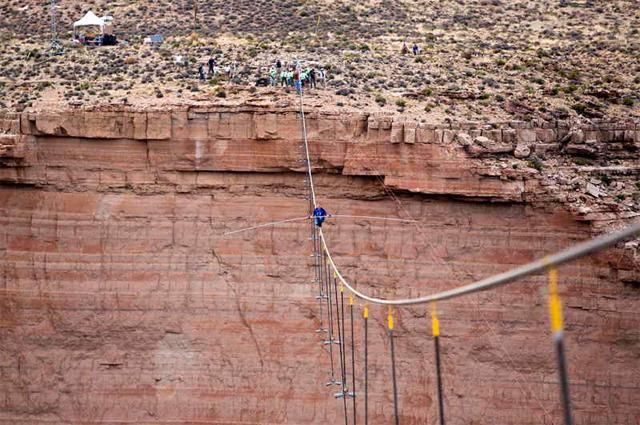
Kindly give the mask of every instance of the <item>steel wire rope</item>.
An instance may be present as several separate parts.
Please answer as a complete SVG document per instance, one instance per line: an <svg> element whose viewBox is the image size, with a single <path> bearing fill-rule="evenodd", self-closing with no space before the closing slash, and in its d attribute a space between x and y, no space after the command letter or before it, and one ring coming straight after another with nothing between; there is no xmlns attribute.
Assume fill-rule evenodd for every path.
<svg viewBox="0 0 640 425"><path fill-rule="evenodd" d="M346 341L345 320L344 297L344 291L342 287L340 289L340 298L341 320L341 332L342 338L340 343L342 348L343 375L343 397L345 400L349 396L347 364L346 355L347 346Z"/></svg>
<svg viewBox="0 0 640 425"><path fill-rule="evenodd" d="M306 120L304 110L302 88L300 91L300 110L302 126L304 146L305 148L306 161L309 183L311 198L311 202L314 209L317 207L317 203L312 173L311 163L307 133L306 126Z"/></svg>
<svg viewBox="0 0 640 425"><path fill-rule="evenodd" d="M355 348L354 325L354 310L353 295L349 293L350 324L351 350L351 368L352 384L351 393L353 409L353 421L354 425L357 423L356 385L355 377L356 373L355 364Z"/></svg>
<svg viewBox="0 0 640 425"><path fill-rule="evenodd" d="M330 280L326 273L326 268L321 264L321 268L320 273L322 277L324 284L323 286L328 298L328 318L329 322L328 331L328 339L324 343L329 345L330 356L331 372L331 381L326 385L328 386L341 384L341 381L336 381L335 377L334 354L333 345L335 344L333 323L334 319L332 296L331 291ZM321 256L325 256L323 252Z"/></svg>
<svg viewBox="0 0 640 425"><path fill-rule="evenodd" d="M546 269L551 265L560 265L601 250L627 238L640 234L640 222L619 231L611 233L577 244L548 256L472 283L420 297L397 299L385 299L368 296L354 288L341 273L332 257L322 230L319 230L323 249L327 254L328 260L341 282L357 297L371 303L385 305L405 305L426 304L438 301L446 300L489 289L512 282L522 277L537 273Z"/></svg>
<svg viewBox="0 0 640 425"><path fill-rule="evenodd" d="M364 419L365 425L368 425L368 307L365 303L363 311L364 329Z"/></svg>
<svg viewBox="0 0 640 425"><path fill-rule="evenodd" d="M341 396L343 400L344 417L345 421L345 425L348 424L347 408L346 397L346 376L343 352L344 352L343 335L343 328L341 325L341 321L340 308L338 300L337 278L333 278L333 288L335 297L336 315L337 322L336 322L338 329L340 363L342 388L341 393L336 394L337 397Z"/></svg>
<svg viewBox="0 0 640 425"><path fill-rule="evenodd" d="M619 231L603 235L572 246L543 258L469 284L425 296L410 298L389 300L368 296L352 287L340 272L332 257L323 230L319 231L323 250L335 274L334 283L339 279L341 283L357 297L372 303L386 305L410 305L432 303L458 297L472 293L489 289L512 282L522 277L537 273L551 266L557 266L601 250L629 237L640 234L640 222L636 222ZM317 205L311 175L311 167L309 157L308 143L301 91L300 96L301 112L303 123L304 138L307 157L307 168L310 178L314 205ZM392 193L392 197L404 209L399 200ZM391 344L393 345L392 333L391 336Z"/></svg>
<svg viewBox="0 0 640 425"><path fill-rule="evenodd" d="M439 410L439 420L441 425L444 425L444 411L443 396L441 372L440 357L439 337L434 338L435 343L434 347L436 358L437 368L437 390ZM511 372L516 374L516 381L522 393L526 395L525 385L528 387L521 373L516 369L510 355L498 337L497 343L498 347L504 352L508 359ZM396 195L393 190L388 187L380 176L383 174L373 167L377 178L381 184L386 194L401 208L405 215L412 219L414 218L405 206ZM553 419L549 412L544 406L540 399L532 392L533 398L539 406L546 417L550 418L552 424L554 423ZM434 251L434 247L424 233L422 227L415 225L418 232L430 248L430 252ZM495 331L480 310L478 310L484 323L494 336L498 336ZM448 263L446 264L454 276L460 273ZM432 260L438 264L442 264L442 261L432 255ZM472 307L471 302L463 301L462 302ZM435 312L435 303L432 303L432 307Z"/></svg>
<svg viewBox="0 0 640 425"><path fill-rule="evenodd" d="M388 334L390 345L391 369L392 379L393 401L394 417L394 421L395 425L399 425L399 412L398 389L396 369L396 358L395 354L394 333L394 320L392 308L391 306L388 306Z"/></svg>
<svg viewBox="0 0 640 425"><path fill-rule="evenodd" d="M256 225L222 233L221 236L225 236L255 230L266 227L275 226L282 224L306 220L310 220L312 228L314 227L313 220L313 216L309 215L310 216L298 217L263 223ZM370 220L389 221L411 223L419 223L415 220L407 220L399 218L391 217L356 215L331 214L326 217L334 218L357 219Z"/></svg>
<svg viewBox="0 0 640 425"><path fill-rule="evenodd" d="M305 217L300 217L270 222L261 224L253 226L232 231L223 233L222 236L226 236L247 231L254 230L265 227L274 226L280 224L288 223L293 222L305 220L309 219L309 216L303 216Z"/></svg>
<svg viewBox="0 0 640 425"><path fill-rule="evenodd" d="M439 416L440 425L444 425L444 411L442 382L441 373L439 335L434 338L434 347L436 359L437 383L437 391L439 411ZM511 357L498 337L497 342L498 347L505 353L508 359L511 372L515 373L517 377L516 381L523 394L526 395L525 386L528 386L523 378L521 373L515 368ZM405 215L413 219L412 215L396 195L392 189L388 188L384 181L379 175L383 174L374 168L374 171L384 190L403 211ZM543 412L546 417L550 418L552 424L554 423L552 417L539 398L532 392L532 396ZM416 227L423 240L433 251L434 249L432 244L424 233L421 227L417 226ZM494 336L498 336L482 312L478 310L482 319L487 327ZM447 262L448 267L454 276L458 275L457 270ZM442 261L432 256L432 260L438 264L442 264ZM435 314L435 303L431 303L433 314ZM463 301L462 302L472 307L471 302ZM438 326L437 324L439 334L439 323ZM436 322L440 322L435 318Z"/></svg>
<svg viewBox="0 0 640 425"><path fill-rule="evenodd" d="M370 303L386 305L404 305L425 304L445 300L488 289L511 282L525 276L539 272L551 266L557 266L592 253L601 250L629 237L640 234L640 221L619 231L607 234L569 247L563 250L534 261L475 282L433 294L419 297L390 300L368 296L354 288L341 273L332 257L322 228L319 229L320 238L322 245L322 250L327 253L327 258L333 270L342 284L357 297ZM313 181L303 103L303 91L300 89L300 109L308 175L314 207L318 207Z"/></svg>

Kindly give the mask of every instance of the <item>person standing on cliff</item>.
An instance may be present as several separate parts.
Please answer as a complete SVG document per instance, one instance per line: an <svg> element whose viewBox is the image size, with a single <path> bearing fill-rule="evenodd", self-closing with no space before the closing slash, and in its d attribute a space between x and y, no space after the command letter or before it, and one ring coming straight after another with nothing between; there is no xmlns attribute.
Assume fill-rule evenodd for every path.
<svg viewBox="0 0 640 425"><path fill-rule="evenodd" d="M201 63L198 69L199 75L200 82L201 81L205 81L204 65L202 64Z"/></svg>
<svg viewBox="0 0 640 425"><path fill-rule="evenodd" d="M310 87L315 89L316 87L316 73L315 68L311 68L311 69L309 72L309 83Z"/></svg>
<svg viewBox="0 0 640 425"><path fill-rule="evenodd" d="M313 210L313 214L314 220L316 226L321 227L323 223L328 215L325 209L319 206Z"/></svg>
<svg viewBox="0 0 640 425"><path fill-rule="evenodd" d="M210 75L214 75L215 59L212 57L210 57L208 61L208 74Z"/></svg>
<svg viewBox="0 0 640 425"><path fill-rule="evenodd" d="M280 81L282 72L282 63L280 59L277 59L275 66L276 70L276 81Z"/></svg>
<svg viewBox="0 0 640 425"><path fill-rule="evenodd" d="M301 94L301 82L300 78L301 76L299 68L296 67L296 68L293 73L293 75L294 85L297 93L300 94Z"/></svg>
<svg viewBox="0 0 640 425"><path fill-rule="evenodd" d="M270 84L270 85L274 87L277 85L277 73L276 68L272 67L271 68L269 72Z"/></svg>

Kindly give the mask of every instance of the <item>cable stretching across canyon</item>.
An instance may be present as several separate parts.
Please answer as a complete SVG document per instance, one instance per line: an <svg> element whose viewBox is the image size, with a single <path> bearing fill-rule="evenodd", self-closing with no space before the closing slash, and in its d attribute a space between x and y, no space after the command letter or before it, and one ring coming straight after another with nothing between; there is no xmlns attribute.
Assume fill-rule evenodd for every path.
<svg viewBox="0 0 640 425"><path fill-rule="evenodd" d="M439 338L440 328L435 302L456 298L469 294L490 289L513 282L521 278L546 270L549 274L549 314L556 352L565 425L573 425L564 345L562 308L558 290L557 266L602 250L623 240L640 234L640 222L636 222L624 229L577 244L556 253L496 275L468 284L429 295L402 299L385 299L369 296L357 290L341 273L331 254L325 235L319 224L317 229L312 229L312 238L314 242L314 256L318 267L318 257L322 258L322 262L334 276L334 283L339 280L342 295L343 288L347 288L350 297L354 296L365 302L364 307L366 312L368 303L384 305L388 306L388 331L390 342L392 363L394 412L395 424L399 425L398 401L395 374L395 362L393 338L394 319L392 307L422 304L432 304L432 333L435 343L436 364L438 383L437 387L439 420L440 425L445 425L443 397L441 375ZM303 90L299 90L300 100L300 110L309 195L309 206L310 212L316 209L318 205L313 178L304 107ZM341 398L346 399L348 392L345 385L346 376L343 361L342 387ZM366 399L367 369L365 359L365 406L368 404ZM354 425L356 421L355 393L353 393ZM344 339L340 340L341 356L344 356ZM345 425L348 424L346 403L344 409ZM344 336L344 312L342 312L342 333ZM322 284L320 286L319 300L323 299ZM366 425L368 415L365 407L364 416ZM340 314L337 310L337 320L340 325ZM364 313L365 323L369 313ZM321 244L318 250L318 238Z"/></svg>

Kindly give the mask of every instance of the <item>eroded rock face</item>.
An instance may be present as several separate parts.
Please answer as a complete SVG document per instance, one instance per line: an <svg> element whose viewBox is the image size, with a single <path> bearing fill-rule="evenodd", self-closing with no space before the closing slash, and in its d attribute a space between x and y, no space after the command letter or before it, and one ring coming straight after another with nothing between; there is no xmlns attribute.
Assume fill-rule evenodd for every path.
<svg viewBox="0 0 640 425"><path fill-rule="evenodd" d="M23 155L0 154L0 307L1 423L83 423L87 421L151 423L335 423L342 420L342 405L324 384L329 380L329 356L315 330L322 326L313 275L308 223L288 223L277 227L229 235L224 232L307 214L299 116L295 111L209 108L176 108L170 112L114 110L13 116L5 121L3 133L18 139ZM546 193L549 183L531 170L497 167L485 158L471 158L460 140L480 145L525 143L534 150L542 144L561 144L563 127L543 128L517 123L506 129L445 128L361 114L335 115L314 111L307 115L318 199L333 214L415 218L421 224L332 218L324 226L336 260L346 275L366 292L385 297L416 296L470 282L555 251L594 234L594 226ZM514 424L560 423L561 415L553 349L546 318L545 279L543 275L503 288L440 304L446 412L453 424ZM635 424L640 414L640 339L638 310L640 273L629 249L617 248L559 269L565 306L568 359L577 424ZM434 422L437 409L432 347L426 306L397 309L397 352L402 423ZM371 307L370 423L389 423L392 413L388 344L384 327L385 311ZM361 321L356 322L357 368L362 368Z"/></svg>

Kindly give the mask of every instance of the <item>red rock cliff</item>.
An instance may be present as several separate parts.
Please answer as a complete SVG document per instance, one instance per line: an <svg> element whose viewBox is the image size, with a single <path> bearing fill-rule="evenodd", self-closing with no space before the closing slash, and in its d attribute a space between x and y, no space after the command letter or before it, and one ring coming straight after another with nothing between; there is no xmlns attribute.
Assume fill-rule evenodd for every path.
<svg viewBox="0 0 640 425"><path fill-rule="evenodd" d="M225 232L264 222L306 215L307 204L303 171L300 122L296 110L210 107L149 111L118 109L3 115L0 154L0 423L200 423L336 423L342 420L342 406L324 384L328 379L329 357L314 330L320 327L307 225L293 222L264 230L224 236ZM580 213L553 194L534 170L499 167L486 156L553 149L565 135L582 147L580 135L563 123L515 124L496 129L432 126L357 113L341 114L308 113L309 134L320 203L336 214L416 218L420 225L392 221L331 219L324 228L341 269L366 292L387 297L414 296L460 285L523 263L592 236L594 213ZM453 424L560 424L561 415L553 349L546 319L545 277L540 276L492 291L440 304L447 421ZM576 424L640 424L640 289L640 273L628 250L614 249L561 268L561 289L565 304L568 359ZM398 309L397 346L401 424L435 423L436 408L432 342L425 307ZM372 306L370 423L390 423L392 412L389 360L383 311ZM588 130L609 141L604 153L638 144L638 131L633 126ZM356 322L357 367L361 367L361 323Z"/></svg>

